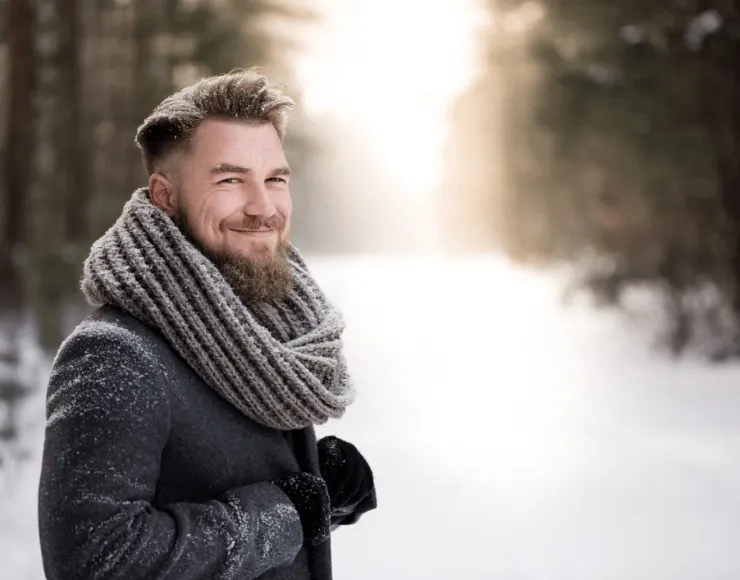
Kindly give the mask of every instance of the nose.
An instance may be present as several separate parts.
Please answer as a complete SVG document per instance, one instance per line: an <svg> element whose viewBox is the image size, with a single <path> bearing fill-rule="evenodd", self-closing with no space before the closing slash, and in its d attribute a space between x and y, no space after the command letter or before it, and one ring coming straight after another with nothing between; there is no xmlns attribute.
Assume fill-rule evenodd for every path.
<svg viewBox="0 0 740 580"><path fill-rule="evenodd" d="M253 216L261 216L272 217L276 212L276 207L266 186L264 183L250 183L246 192L246 199L244 209L245 214Z"/></svg>

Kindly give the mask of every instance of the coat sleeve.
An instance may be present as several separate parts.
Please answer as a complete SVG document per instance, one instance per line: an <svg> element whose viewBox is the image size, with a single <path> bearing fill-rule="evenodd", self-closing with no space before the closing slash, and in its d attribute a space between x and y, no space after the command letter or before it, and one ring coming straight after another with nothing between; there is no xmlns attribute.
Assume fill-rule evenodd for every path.
<svg viewBox="0 0 740 580"><path fill-rule="evenodd" d="M264 482L239 487L203 503L177 503L154 509L161 454L167 440L170 425L169 408L163 371L154 357L130 332L113 327L101 330L77 331L64 343L54 363L47 393L47 418L39 494L39 528L44 567L48 580L124 579L129 580L179 580L254 579L269 569L293 562L303 541L299 514L285 494L274 483Z"/></svg>

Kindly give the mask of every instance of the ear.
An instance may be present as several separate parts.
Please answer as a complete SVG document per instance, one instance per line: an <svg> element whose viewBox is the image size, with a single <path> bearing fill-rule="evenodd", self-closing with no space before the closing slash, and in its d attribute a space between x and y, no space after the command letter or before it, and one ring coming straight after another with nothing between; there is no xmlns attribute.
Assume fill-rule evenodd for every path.
<svg viewBox="0 0 740 580"><path fill-rule="evenodd" d="M164 175L158 173L154 173L150 175L148 187L149 196L153 204L163 210L170 217L174 216L175 212L175 189L173 185Z"/></svg>

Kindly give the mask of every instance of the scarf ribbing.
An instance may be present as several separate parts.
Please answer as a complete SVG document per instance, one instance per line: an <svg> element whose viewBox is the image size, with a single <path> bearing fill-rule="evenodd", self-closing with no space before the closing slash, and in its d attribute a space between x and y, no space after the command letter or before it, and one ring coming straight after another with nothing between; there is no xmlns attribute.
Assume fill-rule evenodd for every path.
<svg viewBox="0 0 740 580"><path fill-rule="evenodd" d="M329 303L313 279L297 249L291 245L288 252L294 286L286 298L269 303L261 302L246 304L239 299L214 264L189 242L166 214L150 202L146 187L134 192L117 221L92 247L83 269L82 290L89 303L95 306L109 304L120 307L145 323L158 329L173 348L205 382L247 417L268 427L284 430L297 429L340 417L355 397L342 350L341 335L345 327L341 313Z"/></svg>

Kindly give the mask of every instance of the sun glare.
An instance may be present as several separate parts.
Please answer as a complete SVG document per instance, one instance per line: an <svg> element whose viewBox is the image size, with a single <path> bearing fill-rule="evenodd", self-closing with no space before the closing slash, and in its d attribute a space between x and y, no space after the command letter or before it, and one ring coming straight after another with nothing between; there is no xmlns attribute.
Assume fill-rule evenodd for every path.
<svg viewBox="0 0 740 580"><path fill-rule="evenodd" d="M308 49L297 67L304 93L304 104L310 112L321 113L331 112L357 129L358 137L366 142L393 178L403 184L409 195L427 195L438 181L441 164L441 151L447 136L449 105L474 75L476 61L475 32L485 17L475 0L372 0L323 0L320 4L323 22L309 33Z"/></svg>

